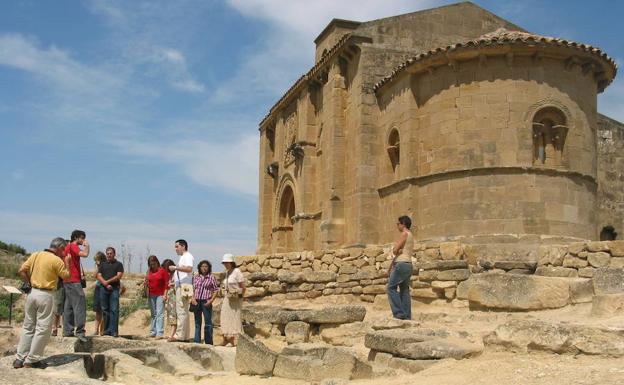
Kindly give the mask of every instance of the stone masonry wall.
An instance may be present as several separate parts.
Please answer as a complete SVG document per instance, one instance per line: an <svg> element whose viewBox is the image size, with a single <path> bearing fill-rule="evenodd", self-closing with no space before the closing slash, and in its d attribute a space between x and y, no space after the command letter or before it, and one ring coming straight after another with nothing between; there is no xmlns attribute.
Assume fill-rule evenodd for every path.
<svg viewBox="0 0 624 385"><path fill-rule="evenodd" d="M532 274L551 277L592 278L597 268L624 268L624 241L598 242L576 242L564 244L540 244L534 259L519 260L480 256L476 248L480 246L459 241L416 243L413 261L414 267L411 296L417 301L430 302L437 300L461 303L456 298L456 289L459 282L466 280L473 274L487 271L511 274ZM376 296L386 296L387 271L390 265L389 247L371 246L364 248L307 251L268 255L237 256L237 263L247 279L248 288L245 296L252 299L270 296L279 300L306 299L335 295L352 295L354 300L373 302Z"/></svg>
<svg viewBox="0 0 624 385"><path fill-rule="evenodd" d="M597 135L598 146L598 203L599 207L598 232L605 226L612 226L618 234L617 240L624 238L624 124L621 123L599 114Z"/></svg>

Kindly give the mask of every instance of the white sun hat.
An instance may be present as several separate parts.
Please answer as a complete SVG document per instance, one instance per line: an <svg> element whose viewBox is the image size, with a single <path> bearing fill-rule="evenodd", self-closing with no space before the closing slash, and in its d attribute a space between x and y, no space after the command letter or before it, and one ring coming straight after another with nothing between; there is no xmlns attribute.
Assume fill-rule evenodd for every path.
<svg viewBox="0 0 624 385"><path fill-rule="evenodd" d="M222 259L222 263L230 262L231 263L235 263L233 254L227 253L223 255Z"/></svg>

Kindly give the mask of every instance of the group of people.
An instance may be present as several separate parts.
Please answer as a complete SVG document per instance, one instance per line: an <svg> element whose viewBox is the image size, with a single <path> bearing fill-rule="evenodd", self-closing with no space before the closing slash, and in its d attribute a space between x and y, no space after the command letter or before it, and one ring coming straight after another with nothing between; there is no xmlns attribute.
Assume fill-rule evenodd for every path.
<svg viewBox="0 0 624 385"><path fill-rule="evenodd" d="M83 230L74 230L69 240L59 237L53 239L46 250L34 253L23 263L18 272L24 283L23 287L28 295L26 300L23 327L13 368L46 368L42 360L45 347L52 335L56 336L62 319L62 335L66 337L74 336L83 342L87 341L85 334L86 315L85 278L81 260L89 255L90 247ZM211 263L206 260L200 261L194 275L194 257L188 250L188 243L182 239L175 241L175 251L180 256L177 264L168 258L161 264L155 255L148 257L149 270L146 276L146 284L151 312L150 336L164 339L164 317L171 328L170 341L189 341L189 313L193 313L195 322L194 342L201 342L202 323L205 344L213 344L212 305L220 290L218 281L212 273ZM97 252L95 259L97 267L93 309L96 313L96 325L95 334L118 337L119 298L123 288L121 281L124 271L123 263L116 260L116 250L112 247L107 247L105 253ZM242 332L241 309L245 286L244 279L231 254L225 254L222 260L225 270L221 316L221 328L225 345L229 343L235 346L237 336Z"/></svg>
<svg viewBox="0 0 624 385"><path fill-rule="evenodd" d="M188 250L188 242L182 238L175 242L174 247L179 259L177 264L170 259L166 259L161 263L154 254L148 258L149 269L145 279L146 294L149 299L151 317L150 336L159 339L165 338L165 319L171 331L167 341L188 341L190 333L189 314L193 312L195 329L193 341L199 344L202 340L202 329L204 343L213 345L213 331L212 314L213 304L220 290L218 280L212 273L212 264L207 260L200 260L194 273L194 257ZM225 254L222 259L225 270L225 277L223 281L223 300L220 317L224 345L231 344L236 346L236 338L242 331L241 311L245 285L244 279L231 254Z"/></svg>
<svg viewBox="0 0 624 385"><path fill-rule="evenodd" d="M225 254L222 259L225 270L222 290L212 272L212 264L206 260L199 261L194 274L194 257L188 250L187 240L180 239L175 242L174 247L179 259L177 264L167 258L161 263L154 254L148 258L149 269L145 278L146 294L149 299L151 318L150 337L165 338L165 315L172 332L167 341L189 341L189 314L193 312L195 327L193 342L200 343L203 329L204 343L213 345L212 306L221 289L223 298L220 317L223 345L231 344L235 347L237 337L242 331L241 313L245 284L244 276L237 267L232 254ZM84 231L74 230L69 241L60 237L54 238L46 250L34 253L23 263L18 272L29 291L25 306L23 327L13 367L44 368L43 353L51 335L56 335L62 317L64 337L74 336L85 342L86 307L84 274L80 260L89 255L90 247ZM116 260L116 253L114 247L107 247L105 254L96 255L97 266L94 308L96 312L96 333L118 337L119 299L124 268L122 263ZM396 225L400 235L393 247L393 258L388 274L387 290L391 309L394 317L400 319L411 319L410 283L412 272L413 236L411 232L411 219L407 216L400 216Z"/></svg>
<svg viewBox="0 0 624 385"><path fill-rule="evenodd" d="M73 230L69 241L59 237L53 239L46 250L34 253L23 263L18 272L24 283L23 288L28 294L25 305L23 328L17 348L16 358L13 365L16 369L24 367L45 368L42 355L51 335L57 335L61 319L63 323L62 334L66 337L77 337L81 342L86 342L85 330L86 318L86 299L84 289L86 285L81 259L89 255L90 247L83 230ZM99 264L97 275L98 283L101 287L98 294L103 316L104 334L116 336L119 310L119 286L123 271L123 265L115 259L115 248L109 247L106 251L106 259Z"/></svg>

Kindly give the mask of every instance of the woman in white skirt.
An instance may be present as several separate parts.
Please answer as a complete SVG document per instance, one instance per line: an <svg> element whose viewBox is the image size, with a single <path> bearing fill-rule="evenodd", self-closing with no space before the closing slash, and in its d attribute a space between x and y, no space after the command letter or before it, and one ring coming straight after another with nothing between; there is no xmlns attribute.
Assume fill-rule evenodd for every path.
<svg viewBox="0 0 624 385"><path fill-rule="evenodd" d="M223 284L223 294L224 296L220 316L221 330L223 337L223 347L230 343L236 347L236 337L243 332L242 327L241 314L243 297L245 290L245 281L242 272L237 268L232 254L223 254L222 263L226 269Z"/></svg>

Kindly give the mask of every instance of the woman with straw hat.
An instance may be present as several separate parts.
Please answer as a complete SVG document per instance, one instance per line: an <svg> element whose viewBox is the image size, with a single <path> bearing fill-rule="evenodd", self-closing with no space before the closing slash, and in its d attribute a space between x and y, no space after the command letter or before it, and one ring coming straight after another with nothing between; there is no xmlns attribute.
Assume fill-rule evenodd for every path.
<svg viewBox="0 0 624 385"><path fill-rule="evenodd" d="M229 343L236 347L236 337L243 332L242 327L241 315L242 305L242 300L245 290L245 280L242 273L237 267L232 254L223 254L222 263L226 269L223 284L223 300L220 317L221 325L221 330L223 337L223 345L225 346Z"/></svg>

